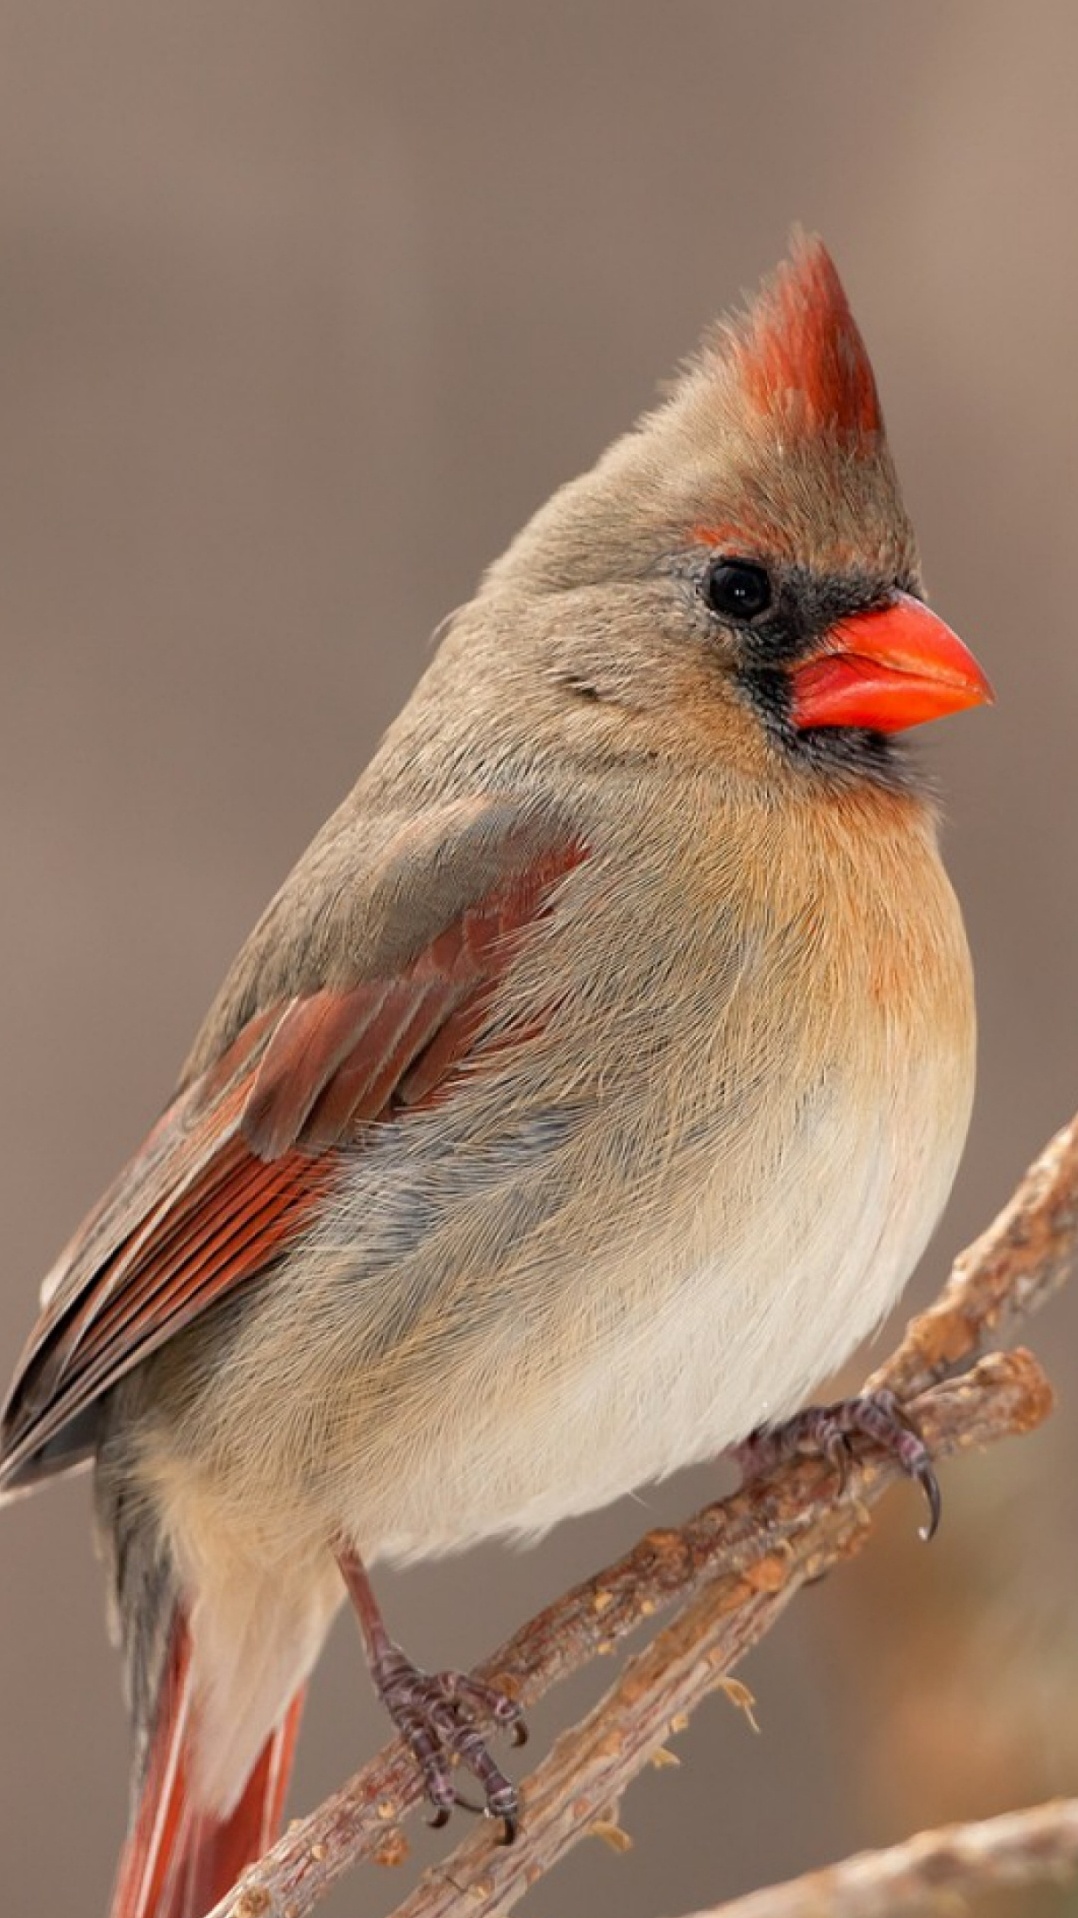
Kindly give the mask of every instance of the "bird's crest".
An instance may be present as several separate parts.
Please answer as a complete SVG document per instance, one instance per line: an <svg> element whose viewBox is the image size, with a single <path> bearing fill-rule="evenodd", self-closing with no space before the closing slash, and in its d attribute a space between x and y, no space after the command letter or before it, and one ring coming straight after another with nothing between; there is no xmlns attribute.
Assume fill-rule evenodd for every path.
<svg viewBox="0 0 1078 1918"><path fill-rule="evenodd" d="M771 420L798 437L830 436L853 450L875 451L884 425L872 368L833 261L820 239L796 234L789 256L765 284L742 321L726 334L725 354L751 413Z"/></svg>

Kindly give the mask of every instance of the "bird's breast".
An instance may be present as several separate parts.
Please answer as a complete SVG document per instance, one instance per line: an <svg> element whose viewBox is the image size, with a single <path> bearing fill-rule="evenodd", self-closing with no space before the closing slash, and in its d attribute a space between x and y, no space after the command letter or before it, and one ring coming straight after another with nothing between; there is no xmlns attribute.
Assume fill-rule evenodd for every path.
<svg viewBox="0 0 1078 1918"><path fill-rule="evenodd" d="M601 872L592 895L553 935L547 970L581 979L569 1028L548 1027L546 1067L536 1059L531 1136L517 1132L499 1158L519 1165L501 1193L514 1249L485 1255L478 1220L470 1243L476 1272L489 1260L477 1337L460 1336L462 1394L451 1411L431 1394L432 1419L441 1428L439 1491L385 1542L398 1553L456 1544L467 1529L534 1531L730 1445L763 1420L781 1418L838 1366L894 1302L920 1256L950 1190L969 1119L974 1027L968 957L960 919L928 825L900 820L878 841L822 832L769 849L785 866L758 873L747 898L727 857L686 859L665 918L653 908L658 884L635 868L645 915L626 876L603 896ZM520 1093L510 1073L501 1093L502 1119ZM455 1495L443 1467L456 1456Z"/></svg>
<svg viewBox="0 0 1078 1918"><path fill-rule="evenodd" d="M515 968L498 1016L529 1034L518 1049L500 1042L493 1069L476 1069L444 1104L385 1129L358 1157L333 1212L272 1283L228 1359L238 1384L214 1452L245 1459L236 1490L251 1508L263 1471L279 1509L291 1484L313 1527L350 1531L367 1556L428 1554L500 1532L533 1533L731 1444L798 1404L882 1317L910 1275L949 1192L969 1117L973 1031L968 959L957 909L926 828L860 844L814 827L807 837L754 834L755 867L729 829L721 840L680 836L681 867L647 870L628 846L573 873L557 911Z"/></svg>

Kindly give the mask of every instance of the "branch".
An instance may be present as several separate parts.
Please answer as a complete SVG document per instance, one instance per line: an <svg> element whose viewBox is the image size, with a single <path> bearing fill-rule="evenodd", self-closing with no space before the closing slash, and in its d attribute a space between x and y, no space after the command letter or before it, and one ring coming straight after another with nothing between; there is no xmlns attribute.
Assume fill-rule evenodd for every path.
<svg viewBox="0 0 1078 1918"><path fill-rule="evenodd" d="M467 1890L470 1914L504 1910L576 1839L660 1747L670 1719L697 1701L772 1624L800 1584L863 1545L868 1529L867 1507L896 1474L891 1462L870 1456L853 1464L844 1493L836 1498L833 1476L820 1461L798 1460L702 1511L677 1530L652 1531L627 1555L547 1607L479 1668L479 1675L514 1692L527 1705L676 1599L692 1602L636 1660L583 1724L562 1738L527 1786L526 1831L510 1850L496 1848L482 1827L425 1878L398 1918L431 1918ZM1078 1118L1052 1140L992 1227L958 1260L937 1304L912 1322L895 1356L872 1376L871 1388L888 1387L908 1401L929 1445L939 1456L1037 1425L1050 1409L1051 1393L1035 1361L1025 1352L987 1359L953 1385L941 1382L983 1348L1007 1319L1037 1309L1064 1280L1078 1245ZM399 1821L422 1797L415 1766L400 1740L395 1740L307 1818L297 1822L217 1906L209 1918L303 1918L339 1877L360 1859L399 1863L408 1849Z"/></svg>
<svg viewBox="0 0 1078 1918"><path fill-rule="evenodd" d="M1040 1309L1068 1278L1078 1247L1078 1115L1051 1139L1023 1178L1010 1201L983 1234L959 1255L937 1300L910 1323L898 1351L867 1381L866 1391L887 1385L901 1400L910 1398L998 1341L1001 1332L1015 1318L1027 1318Z"/></svg>
<svg viewBox="0 0 1078 1918"><path fill-rule="evenodd" d="M886 1850L862 1852L830 1867L694 1914L694 1918L864 1918L897 1918L942 1907L950 1912L971 1893L1001 1886L1066 1880L1078 1872L1078 1798L1051 1802L974 1823L953 1825L921 1833Z"/></svg>
<svg viewBox="0 0 1078 1918"><path fill-rule="evenodd" d="M800 1586L860 1549L870 1532L869 1506L900 1473L892 1461L872 1459L850 1476L849 1496L836 1502L816 1464L776 1478L757 1520L760 1552L743 1570L719 1572L626 1669L583 1723L562 1735L526 1785L527 1842L495 1850L488 1832L476 1831L444 1862L426 1872L415 1893L399 1907L395 1918L449 1918L449 1913L490 1914L504 1912L597 1821L601 1832L611 1825L610 1809L646 1763L661 1752L669 1735L773 1625ZM914 1401L912 1411L934 1456L942 1457L1036 1425L1050 1407L1050 1392L1038 1365L1027 1352L990 1355L971 1373Z"/></svg>

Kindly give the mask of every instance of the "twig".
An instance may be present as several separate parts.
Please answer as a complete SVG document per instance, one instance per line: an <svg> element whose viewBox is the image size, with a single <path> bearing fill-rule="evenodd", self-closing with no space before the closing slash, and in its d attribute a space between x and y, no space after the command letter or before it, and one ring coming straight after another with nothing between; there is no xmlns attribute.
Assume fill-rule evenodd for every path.
<svg viewBox="0 0 1078 1918"><path fill-rule="evenodd" d="M1010 1321L1031 1316L1064 1284L1078 1249L1078 1115L1051 1139L1020 1183L1010 1201L981 1236L959 1255L937 1300L910 1322L899 1349L867 1382L866 1391L886 1385L901 1399L909 1399L995 1343Z"/></svg>
<svg viewBox="0 0 1078 1918"><path fill-rule="evenodd" d="M399 1907L395 1918L444 1918L460 1910L484 1918L504 1912L599 1819L609 1822L609 1811L646 1762L661 1750L673 1726L722 1683L729 1671L772 1626L800 1586L860 1549L871 1530L868 1508L899 1473L893 1462L874 1458L850 1476L849 1497L837 1501L810 1485L808 1472L776 1478L771 1495L777 1509L761 1521L762 1556L744 1571L719 1573L629 1665L586 1719L560 1738L525 1787L527 1839L517 1847L493 1849L487 1832L475 1832L443 1863L426 1872L415 1893ZM1035 1360L1022 1351L988 1356L962 1380L938 1387L914 1403L912 1412L937 1458L1033 1427L1050 1409L1050 1391Z"/></svg>
<svg viewBox="0 0 1078 1918"><path fill-rule="evenodd" d="M510 1851L496 1851L486 1829L472 1834L402 1908L401 1918L448 1908L429 1899L469 1884L469 1913L505 1909L587 1825L593 1785L571 1780L565 1768L584 1748L565 1749L606 1713L600 1738L622 1734L609 1710L641 1714L651 1685L665 1698L657 1717L664 1723L685 1705L669 1702L680 1680L664 1689L664 1663L724 1619L723 1635L688 1657L690 1671L706 1659L700 1695L768 1628L800 1583L862 1543L869 1523L860 1501L875 1497L894 1473L883 1460L867 1459L851 1470L845 1497L836 1499L832 1475L817 1461L799 1461L699 1513L677 1530L651 1532L622 1559L547 1607L480 1668L481 1677L503 1684L527 1704L677 1598L694 1602L629 1668L585 1724L565 1736L527 1786L526 1833ZM991 1228L959 1259L938 1303L912 1322L897 1353L870 1381L915 1402L912 1408L932 1448L943 1454L1039 1423L1049 1408L1051 1394L1034 1360L1022 1353L986 1361L957 1385L918 1395L981 1350L1005 1318L1036 1309L1062 1282L1078 1245L1078 1118L1049 1144ZM304 1918L339 1876L362 1858L396 1863L408 1849L398 1821L421 1797L414 1765L397 1739L305 1820L299 1821L216 1908L210 1918ZM623 1782L596 1802L607 1805L660 1742L633 1745Z"/></svg>
<svg viewBox="0 0 1078 1918"><path fill-rule="evenodd" d="M973 1823L952 1825L921 1833L888 1849L860 1853L830 1867L738 1898L692 1918L897 1918L942 1908L953 1912L956 1899L990 1887L1067 1880L1078 1872L1078 1798L1050 1802Z"/></svg>

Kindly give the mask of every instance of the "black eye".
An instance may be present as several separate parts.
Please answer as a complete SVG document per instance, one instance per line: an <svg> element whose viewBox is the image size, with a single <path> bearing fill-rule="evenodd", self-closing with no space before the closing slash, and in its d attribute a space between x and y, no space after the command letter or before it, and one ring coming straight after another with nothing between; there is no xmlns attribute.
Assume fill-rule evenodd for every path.
<svg viewBox="0 0 1078 1918"><path fill-rule="evenodd" d="M772 601L772 589L768 574L762 567L748 562L723 559L711 563L702 583L702 594L710 609L720 617L741 621L751 620L768 609Z"/></svg>

